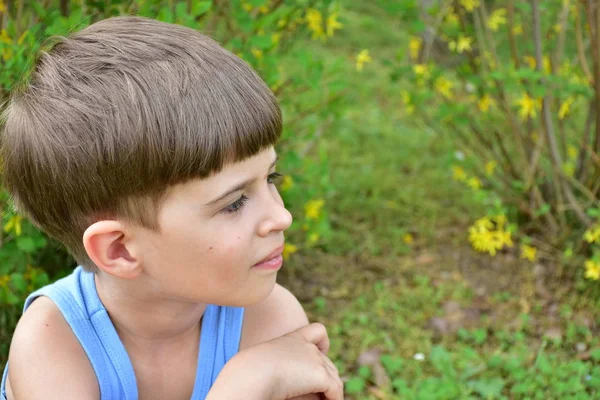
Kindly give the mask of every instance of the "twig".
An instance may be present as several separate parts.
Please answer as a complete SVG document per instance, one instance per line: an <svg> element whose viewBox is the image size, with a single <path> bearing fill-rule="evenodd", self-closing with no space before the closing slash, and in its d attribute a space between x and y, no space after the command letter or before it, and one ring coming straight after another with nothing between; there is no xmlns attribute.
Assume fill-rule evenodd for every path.
<svg viewBox="0 0 600 400"><path fill-rule="evenodd" d="M550 95L546 93L544 96L542 106L542 114L553 166L555 173L555 178L558 182L558 186L561 187L573 210L581 222L587 226L591 225L591 221L579 205L570 187L564 179L560 170L562 163L560 152L559 153L550 112ZM534 35L534 39L536 62L536 69L541 72L543 60L542 56L541 39L541 26L539 4L539 0L531 0L532 4Z"/></svg>
<svg viewBox="0 0 600 400"><path fill-rule="evenodd" d="M509 0L508 7L507 6L508 12L508 17L507 26L509 38L509 43L511 51L511 55L514 62L515 68L520 69L520 62L517 48L513 32L514 20L514 0Z"/></svg>
<svg viewBox="0 0 600 400"><path fill-rule="evenodd" d="M595 118L595 111L597 106L595 101L591 101L589 109L584 128L582 141L579 149L578 156L575 178L582 182L585 181L588 170L584 168L587 160L587 152L586 148L590 147L589 146L589 142L591 133L591 127L592 123Z"/></svg>
<svg viewBox="0 0 600 400"><path fill-rule="evenodd" d="M440 25L443 21L443 19L446 15L447 11L450 7L450 4L444 3L440 11L438 12L434 21L433 26L428 27L429 31L425 31L429 34L425 36L425 44L423 47L423 51L419 58L419 63L425 63L428 61L435 38ZM452 4L452 1L448 2Z"/></svg>
<svg viewBox="0 0 600 400"><path fill-rule="evenodd" d="M579 7L577 7L577 12L575 16L576 28L576 39L577 55L583 72L586 77L588 82L592 82L593 80L592 75L588 66L586 56L585 58L585 53L582 35L582 29L581 18L579 10ZM578 2L575 3L578 4Z"/></svg>
<svg viewBox="0 0 600 400"><path fill-rule="evenodd" d="M599 27L600 15L600 8L592 0L588 0L588 21L590 28L594 74L594 78L593 80L595 92L596 104L600 104L600 50L598 47L600 44L600 31ZM600 152L600 113L596 113L596 127L594 146L596 152Z"/></svg>

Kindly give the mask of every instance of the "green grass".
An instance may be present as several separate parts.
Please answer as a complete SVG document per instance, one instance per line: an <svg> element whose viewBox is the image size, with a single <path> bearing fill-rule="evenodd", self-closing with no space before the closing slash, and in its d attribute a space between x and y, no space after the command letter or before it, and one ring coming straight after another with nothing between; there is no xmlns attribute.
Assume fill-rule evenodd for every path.
<svg viewBox="0 0 600 400"><path fill-rule="evenodd" d="M390 11L391 2L358 2L347 6L343 30L328 43L307 42L316 57L321 57L326 65L341 56L345 61L343 71L354 84L346 96L343 115L330 126L311 157L326 157L329 162L331 191L325 203L333 225L333 235L319 250L297 253L282 271L282 282L301 299L311 319L327 324L332 342L331 354L346 381L346 391L352 399L588 399L600 397L600 356L594 301L553 281L548 266L536 269L508 252L494 258L476 253L467 246L467 226L484 212L466 188L451 179L450 169L459 148L451 137L429 130L403 112L400 95L402 86L389 80L390 67L383 60L393 58L409 39ZM369 49L374 60L360 74L355 70L354 57L362 49ZM402 239L407 232L416 239L409 245ZM423 360L414 359L416 354L423 354Z"/></svg>

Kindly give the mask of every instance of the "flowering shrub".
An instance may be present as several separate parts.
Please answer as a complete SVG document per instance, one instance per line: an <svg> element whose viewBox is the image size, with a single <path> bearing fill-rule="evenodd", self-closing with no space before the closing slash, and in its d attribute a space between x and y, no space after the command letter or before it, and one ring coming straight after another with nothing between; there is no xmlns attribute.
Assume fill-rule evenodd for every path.
<svg viewBox="0 0 600 400"><path fill-rule="evenodd" d="M391 78L405 83L401 96L405 114L419 116L438 132L447 132L458 141L462 156L452 170L453 178L464 183L488 208L488 215L475 222L469 231L469 239L475 249L493 254L512 245L512 240L520 241L521 257L533 261L541 257L556 260L563 251L563 260L573 255L586 257L584 276L591 279L599 279L595 267L600 261L600 247L593 233L599 217L600 165L600 44L596 33L600 26L595 3L566 0L552 0L520 2L509 0L490 2L475 0L438 0L425 7L414 1L404 1L404 19L412 25L412 33L403 60ZM510 221L515 229L508 231L500 230L505 224L497 221Z"/></svg>

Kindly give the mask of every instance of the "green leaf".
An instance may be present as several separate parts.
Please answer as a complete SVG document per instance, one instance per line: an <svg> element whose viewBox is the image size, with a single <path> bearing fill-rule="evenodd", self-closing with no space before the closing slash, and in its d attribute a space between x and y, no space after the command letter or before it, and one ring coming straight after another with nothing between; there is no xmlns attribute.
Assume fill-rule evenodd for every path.
<svg viewBox="0 0 600 400"><path fill-rule="evenodd" d="M591 208L586 211L586 212L589 216L595 218L599 218L600 216L600 209L598 208Z"/></svg>
<svg viewBox="0 0 600 400"><path fill-rule="evenodd" d="M389 375L394 375L398 373L402 368L404 363L402 358L390 355L381 355L381 362L384 367Z"/></svg>
<svg viewBox="0 0 600 400"><path fill-rule="evenodd" d="M201 2L197 2L192 6L191 15L194 17L198 17L209 11L212 7L212 1L199 1Z"/></svg>
<svg viewBox="0 0 600 400"><path fill-rule="evenodd" d="M35 251L36 249L36 245L34 239L30 237L21 236L16 239L17 247L22 251L26 253L31 253Z"/></svg>
<svg viewBox="0 0 600 400"><path fill-rule="evenodd" d="M551 209L551 208L550 204L544 203L539 209L535 210L534 215L537 217L542 216L548 213Z"/></svg>
<svg viewBox="0 0 600 400"><path fill-rule="evenodd" d="M369 366L364 365L359 368L358 373L361 378L368 379L371 377L371 370Z"/></svg>
<svg viewBox="0 0 600 400"><path fill-rule="evenodd" d="M590 352L590 357L595 361L600 361L600 348L596 348Z"/></svg>
<svg viewBox="0 0 600 400"><path fill-rule="evenodd" d="M262 35L258 36L255 36L251 38L251 42L253 46L258 48L264 50L270 49L272 46L272 40L270 36Z"/></svg>
<svg viewBox="0 0 600 400"><path fill-rule="evenodd" d="M431 361L436 370L448 377L453 377L457 374L452 364L452 359L450 354L447 350L440 346L435 346L432 350L430 355Z"/></svg>
<svg viewBox="0 0 600 400"><path fill-rule="evenodd" d="M6 300L7 304L11 305L15 305L21 302L21 299L12 292L10 291L9 290L6 294Z"/></svg>
<svg viewBox="0 0 600 400"><path fill-rule="evenodd" d="M486 399L490 399L496 397L500 395L505 384L504 380L500 378L494 378L490 379L485 379L469 382L469 386L477 393Z"/></svg>
<svg viewBox="0 0 600 400"><path fill-rule="evenodd" d="M363 392L365 388L366 384L365 380L361 377L353 377L345 383L344 387L344 391L349 394L357 394Z"/></svg>
<svg viewBox="0 0 600 400"><path fill-rule="evenodd" d="M172 11L170 7L166 6L165 6L160 9L156 18L161 21L171 23L175 22L175 19Z"/></svg>
<svg viewBox="0 0 600 400"><path fill-rule="evenodd" d="M27 287L27 283L24 277L21 273L12 273L10 277L10 283L13 288L14 288L19 292L23 293L26 291Z"/></svg>

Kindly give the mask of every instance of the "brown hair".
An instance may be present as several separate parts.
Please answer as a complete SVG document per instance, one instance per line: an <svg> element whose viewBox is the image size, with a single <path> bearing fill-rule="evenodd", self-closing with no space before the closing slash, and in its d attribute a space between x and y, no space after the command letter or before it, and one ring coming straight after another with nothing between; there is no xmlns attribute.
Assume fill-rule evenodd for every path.
<svg viewBox="0 0 600 400"><path fill-rule="evenodd" d="M243 61L220 46L213 40L192 29L138 17L115 17L98 22L66 38L57 38L52 48L41 54L27 82L13 94L2 117L4 123L1 152L4 184L12 195L17 209L39 227L65 244L78 263L90 271L96 268L85 252L81 236L89 225L100 219L120 218L157 231L156 213L170 186L217 172L227 163L243 160L274 144L281 134L281 113L273 94L256 73Z"/></svg>

